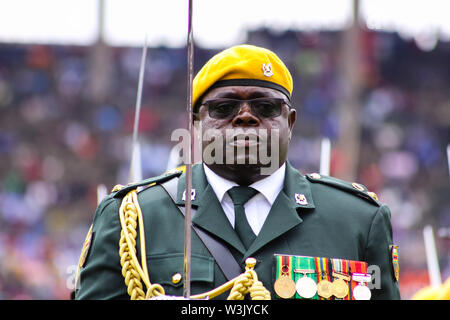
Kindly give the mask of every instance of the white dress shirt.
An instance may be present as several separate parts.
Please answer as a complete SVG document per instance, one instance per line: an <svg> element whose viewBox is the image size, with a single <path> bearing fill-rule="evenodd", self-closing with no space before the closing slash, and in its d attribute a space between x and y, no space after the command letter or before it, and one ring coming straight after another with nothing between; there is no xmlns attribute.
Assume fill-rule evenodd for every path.
<svg viewBox="0 0 450 320"><path fill-rule="evenodd" d="M275 200L282 189L284 184L285 172L285 163L282 166L269 176L250 185L250 186L260 192L249 200L244 206L247 219L254 233L258 235L264 223ZM228 219L233 227L234 229L235 218L234 205L227 191L233 187L239 185L234 182L227 180L213 172L210 168L203 164L206 177L208 182L213 189Z"/></svg>

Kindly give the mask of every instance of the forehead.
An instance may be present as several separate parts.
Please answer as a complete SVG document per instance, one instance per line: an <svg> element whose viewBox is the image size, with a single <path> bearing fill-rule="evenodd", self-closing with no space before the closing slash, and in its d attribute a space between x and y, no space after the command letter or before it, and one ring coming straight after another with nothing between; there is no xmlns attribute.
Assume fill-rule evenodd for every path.
<svg viewBox="0 0 450 320"><path fill-rule="evenodd" d="M224 87L220 87L212 89L202 98L202 101L219 98L245 99L251 99L263 97L286 98L284 94L274 89L262 87L254 86L228 86Z"/></svg>

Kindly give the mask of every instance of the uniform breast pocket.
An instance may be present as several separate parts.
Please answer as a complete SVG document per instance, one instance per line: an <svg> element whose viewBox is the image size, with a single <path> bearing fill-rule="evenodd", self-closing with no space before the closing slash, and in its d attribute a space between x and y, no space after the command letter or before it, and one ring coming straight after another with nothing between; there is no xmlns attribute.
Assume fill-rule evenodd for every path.
<svg viewBox="0 0 450 320"><path fill-rule="evenodd" d="M157 283L163 286L165 291L166 295L173 295L182 296L183 281L184 253L172 253L170 254L163 254L147 256L147 260L150 277L150 282L153 284ZM208 291L212 289L214 284L214 259L210 257L196 254L191 254L191 293L196 294Z"/></svg>

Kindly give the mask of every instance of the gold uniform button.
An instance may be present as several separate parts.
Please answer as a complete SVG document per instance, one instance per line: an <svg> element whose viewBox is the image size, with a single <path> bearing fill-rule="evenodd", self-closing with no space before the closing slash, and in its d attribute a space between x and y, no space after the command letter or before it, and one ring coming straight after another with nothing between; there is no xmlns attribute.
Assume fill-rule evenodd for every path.
<svg viewBox="0 0 450 320"><path fill-rule="evenodd" d="M175 284L179 283L181 281L182 277L183 276L179 273L177 273L173 275L172 278L172 283Z"/></svg>

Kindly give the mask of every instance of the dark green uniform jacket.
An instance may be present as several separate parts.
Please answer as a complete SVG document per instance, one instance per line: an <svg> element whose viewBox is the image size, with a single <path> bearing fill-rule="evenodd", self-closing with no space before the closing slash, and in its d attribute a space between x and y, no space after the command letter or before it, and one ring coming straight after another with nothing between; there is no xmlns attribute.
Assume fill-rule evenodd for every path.
<svg viewBox="0 0 450 320"><path fill-rule="evenodd" d="M246 251L227 218L212 188L208 183L201 163L193 166L193 187L197 192L192 204L197 210L192 220L194 224L223 241L242 265L247 257L255 257L258 262L255 269L259 278L274 297L273 284L275 280L273 272L274 254L296 255L335 258L364 261L369 265L377 265L380 269L380 289L372 289L372 299L400 299L399 289L394 274L390 250L392 244L392 232L388 207L369 196L366 189L359 190L351 184L334 178L316 175L303 175L287 163L284 187L278 196L256 240ZM185 175L180 172L146 180L145 185L155 181L157 185L149 186L138 193L138 198L143 214L147 260L150 282L162 284L167 295L182 296L183 281L174 284L171 277L177 273L183 274L184 230L184 217L167 193L158 183L179 176L177 204L183 205L182 195L185 189ZM121 228L118 211L123 197L131 187L128 187L107 196L98 207L94 217L91 243L81 270L79 288L76 293L76 299L129 299L121 270L119 251L119 243ZM198 236L192 232L191 294L202 293L213 289L226 282L226 278ZM302 194L307 199L301 204L295 201L295 194ZM137 239L138 259L140 259L138 234ZM227 295L223 294L217 298L225 299Z"/></svg>

